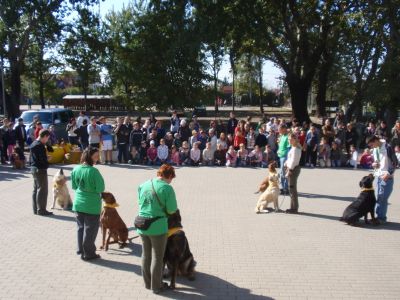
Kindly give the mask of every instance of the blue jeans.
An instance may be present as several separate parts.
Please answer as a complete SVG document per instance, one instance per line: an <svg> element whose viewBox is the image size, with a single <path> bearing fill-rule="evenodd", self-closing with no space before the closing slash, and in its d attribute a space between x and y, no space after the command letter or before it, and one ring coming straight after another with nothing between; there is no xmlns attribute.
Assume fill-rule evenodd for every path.
<svg viewBox="0 0 400 300"><path fill-rule="evenodd" d="M376 206L376 211L377 217L379 220L386 221L387 217L386 217L388 205L388 200L393 190L393 185L394 181L392 177L386 181L377 176L376 181L376 197L377 201Z"/></svg>
<svg viewBox="0 0 400 300"><path fill-rule="evenodd" d="M281 188L286 191L288 191L288 180L285 176L285 169L284 165L287 159L287 156L284 156L279 158L280 162L280 174Z"/></svg>

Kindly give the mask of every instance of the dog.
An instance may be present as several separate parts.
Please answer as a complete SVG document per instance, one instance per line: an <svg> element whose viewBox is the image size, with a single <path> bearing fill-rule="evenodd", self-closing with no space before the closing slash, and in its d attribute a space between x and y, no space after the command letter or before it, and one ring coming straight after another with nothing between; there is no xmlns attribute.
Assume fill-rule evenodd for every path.
<svg viewBox="0 0 400 300"><path fill-rule="evenodd" d="M99 248L108 251L108 247L111 243L110 240L113 236L113 243L119 243L119 248L123 248L126 246L128 238L128 229L126 225L119 215L116 209L118 205L112 193L107 192L103 192L101 195L104 203L103 209L101 213L100 220L103 237L102 238L102 246ZM108 231L108 236L106 241L107 229Z"/></svg>
<svg viewBox="0 0 400 300"><path fill-rule="evenodd" d="M11 156L11 160L13 165L13 169L23 169L24 167L24 161L20 159L20 158L19 154L14 152Z"/></svg>
<svg viewBox="0 0 400 300"><path fill-rule="evenodd" d="M267 186L267 188L263 191L258 200L255 210L256 213L259 213L267 208L269 203L274 203L274 208L277 213L279 210L279 200L278 202L280 192L279 185L279 175L276 171L276 163L274 162L269 165L269 173L267 179L268 185L264 184L265 180L261 183L260 188L260 192L263 187Z"/></svg>
<svg viewBox="0 0 400 300"><path fill-rule="evenodd" d="M164 257L164 267L167 265L168 271L165 277L171 276L170 289L175 289L176 283L176 276L179 275L185 276L191 281L195 280L195 269L196 263L192 254L190 250L188 241L182 226L181 221L180 211L178 209L176 212L168 217L168 236L165 254Z"/></svg>
<svg viewBox="0 0 400 300"><path fill-rule="evenodd" d="M344 210L343 215L340 219L340 221L346 222L348 225L357 226L360 218L364 215L364 220L365 224L369 224L368 217L368 213L370 213L373 225L378 225L379 223L375 216L374 212L376 203L376 198L372 186L374 178L372 174L371 174L362 178L359 184L362 190L358 197Z"/></svg>
<svg viewBox="0 0 400 300"><path fill-rule="evenodd" d="M53 208L52 206L53 210L57 201L58 205L64 209L70 209L72 206L72 200L66 183L67 179L64 174L62 168L54 175L53 180Z"/></svg>
<svg viewBox="0 0 400 300"><path fill-rule="evenodd" d="M261 183L258 189L255 193L255 194L262 193L268 188L269 184L269 177L266 177Z"/></svg>

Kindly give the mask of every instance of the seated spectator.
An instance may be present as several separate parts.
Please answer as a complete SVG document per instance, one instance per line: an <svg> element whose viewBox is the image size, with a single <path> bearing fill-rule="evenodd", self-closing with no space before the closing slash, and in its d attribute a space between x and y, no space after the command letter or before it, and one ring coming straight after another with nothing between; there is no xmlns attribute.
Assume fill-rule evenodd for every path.
<svg viewBox="0 0 400 300"><path fill-rule="evenodd" d="M140 153L136 148L137 147L132 147L130 153L131 159L127 162L130 164L139 164L141 162ZM146 152L147 150L145 146ZM145 142L144 144L146 145Z"/></svg>
<svg viewBox="0 0 400 300"><path fill-rule="evenodd" d="M254 130L251 126L249 130L249 131L246 136L247 148L248 152L251 152L254 148L256 139Z"/></svg>
<svg viewBox="0 0 400 300"><path fill-rule="evenodd" d="M215 165L220 166L225 166L226 162L226 152L222 147L222 145L218 143L217 145L217 149L214 153L214 161Z"/></svg>
<svg viewBox="0 0 400 300"><path fill-rule="evenodd" d="M328 142L328 138L326 137L322 137L321 140L318 151L318 156L319 166L323 168L327 167L331 167L331 158L330 160L331 154L331 149Z"/></svg>
<svg viewBox="0 0 400 300"><path fill-rule="evenodd" d="M186 165L190 165L191 163L190 156L190 152L189 145L187 141L183 141L182 146L179 150L180 161L184 166Z"/></svg>
<svg viewBox="0 0 400 300"><path fill-rule="evenodd" d="M175 133L174 136L174 140L173 145L175 145L176 149L180 149L180 148L182 145L182 141L179 133Z"/></svg>
<svg viewBox="0 0 400 300"><path fill-rule="evenodd" d="M395 149L395 154L397 158L397 159L400 163L400 146L395 146L394 151ZM400 168L400 165L396 166L399 168Z"/></svg>
<svg viewBox="0 0 400 300"><path fill-rule="evenodd" d="M162 165L166 163L169 163L169 151L168 147L165 143L165 141L162 137L160 140L160 144L157 148L157 163L160 165Z"/></svg>
<svg viewBox="0 0 400 300"><path fill-rule="evenodd" d="M239 149L237 153L237 165L240 166L244 167L247 166L248 152L248 151L243 143L242 142L239 146Z"/></svg>
<svg viewBox="0 0 400 300"><path fill-rule="evenodd" d="M337 142L332 142L331 153L331 166L337 168L337 167L341 167L342 159L343 155L342 150L339 146Z"/></svg>
<svg viewBox="0 0 400 300"><path fill-rule="evenodd" d="M263 157L261 166L264 168L266 168L268 167L270 163L278 161L277 160L277 156L275 152L271 149L270 145L267 144L264 152L263 153Z"/></svg>
<svg viewBox="0 0 400 300"><path fill-rule="evenodd" d="M226 150L227 149L232 145L234 145L234 139L232 135L230 134L228 134L227 137L226 142L227 146Z"/></svg>
<svg viewBox="0 0 400 300"><path fill-rule="evenodd" d="M166 135L165 140L165 144L168 148L170 151L173 144L174 146L174 137L172 133L170 132L169 131Z"/></svg>
<svg viewBox="0 0 400 300"><path fill-rule="evenodd" d="M147 153L148 165L156 165L157 163L157 148L155 146L155 141L153 140L150 141L150 146L147 150Z"/></svg>
<svg viewBox="0 0 400 300"><path fill-rule="evenodd" d="M314 167L316 164L317 157L318 139L318 135L316 131L315 125L311 125L309 130L306 136L305 145L306 143L306 151L305 166L309 166Z"/></svg>
<svg viewBox="0 0 400 300"><path fill-rule="evenodd" d="M195 143L197 143L198 139L198 135L196 130L192 130L192 135L189 140L190 147L193 148Z"/></svg>
<svg viewBox="0 0 400 300"><path fill-rule="evenodd" d="M369 148L365 149L360 159L360 164L361 168L367 169L371 169L372 168L372 164L374 161L373 155L371 155Z"/></svg>
<svg viewBox="0 0 400 300"><path fill-rule="evenodd" d="M199 142L197 142L193 144L193 148L190 151L190 155L191 165L194 166L199 166L201 157L201 152L199 148Z"/></svg>
<svg viewBox="0 0 400 300"><path fill-rule="evenodd" d="M263 158L263 154L259 146L256 145L254 149L248 154L249 162L250 165L256 167L261 167L262 160Z"/></svg>
<svg viewBox="0 0 400 300"><path fill-rule="evenodd" d="M233 145L229 147L227 152L226 155L226 166L229 167L236 167L237 159L237 154L235 150L234 149Z"/></svg>
<svg viewBox="0 0 400 300"><path fill-rule="evenodd" d="M180 166L180 154L175 145L172 145L171 150L171 164L175 166Z"/></svg>
<svg viewBox="0 0 400 300"><path fill-rule="evenodd" d="M354 145L350 145L350 150L349 148L350 154L350 158L347 163L347 166L352 168L357 169L358 155L358 153Z"/></svg>
<svg viewBox="0 0 400 300"><path fill-rule="evenodd" d="M226 136L224 132L223 131L220 135L219 139L217 140L217 144L220 144L221 146L221 150L222 150L226 151L228 148Z"/></svg>
<svg viewBox="0 0 400 300"><path fill-rule="evenodd" d="M277 146L277 135L275 131L271 128L268 134L267 139L267 144L270 146L271 150L275 152L276 154Z"/></svg>
<svg viewBox="0 0 400 300"><path fill-rule="evenodd" d="M206 148L204 149L202 153L203 153L202 158L203 165L210 166L214 165L214 152L211 146L211 142L207 142L206 144Z"/></svg>
<svg viewBox="0 0 400 300"><path fill-rule="evenodd" d="M267 140L267 136L266 136L264 127L263 125L258 128L258 135L256 136L255 143L257 145L261 148L264 148L266 145L268 141Z"/></svg>
<svg viewBox="0 0 400 300"><path fill-rule="evenodd" d="M206 148L206 144L208 140L208 137L205 131L201 129L200 131L200 135L198 137L198 142L199 150L202 151Z"/></svg>
<svg viewBox="0 0 400 300"><path fill-rule="evenodd" d="M138 153L139 151L139 162L142 164L147 164L148 159L147 155L147 151L148 149L147 144L145 140L144 139L141 143L140 147ZM134 146L133 148L135 148Z"/></svg>
<svg viewBox="0 0 400 300"><path fill-rule="evenodd" d="M210 129L209 130L208 142L212 143L211 144L211 148L213 152L215 152L217 143L218 143L218 140L215 134L215 129L212 128Z"/></svg>

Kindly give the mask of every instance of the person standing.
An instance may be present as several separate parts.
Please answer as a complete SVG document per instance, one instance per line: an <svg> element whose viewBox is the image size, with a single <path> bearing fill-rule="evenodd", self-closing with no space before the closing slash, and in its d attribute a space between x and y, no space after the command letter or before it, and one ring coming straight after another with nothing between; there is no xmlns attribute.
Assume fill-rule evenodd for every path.
<svg viewBox="0 0 400 300"><path fill-rule="evenodd" d="M371 149L373 149L374 163L371 165L374 169L374 175L376 179L375 184L376 190L375 192L377 201L376 206L376 212L378 220L382 223L386 223L387 219L388 200L393 190L395 168L391 157L394 153L393 149L388 145L385 139L381 139L377 136L371 136L366 139L366 142Z"/></svg>
<svg viewBox="0 0 400 300"><path fill-rule="evenodd" d="M290 147L290 145L288 139L288 135L287 128L286 124L281 124L279 127L279 142L277 154L279 158L280 164L280 172L281 190L281 194L289 194L288 187L288 180L285 174L286 174L285 169L285 164Z"/></svg>
<svg viewBox="0 0 400 300"><path fill-rule="evenodd" d="M78 116L76 124L78 128L82 127L83 125L83 121L86 120L87 124L90 122L89 118L84 111L81 111L79 114L79 118Z"/></svg>
<svg viewBox="0 0 400 300"><path fill-rule="evenodd" d="M34 181L34 186L32 198L33 208L33 213L38 215L45 216L52 215L52 212L47 211L48 181L47 171L48 167L48 162L46 150L46 144L50 136L50 132L46 129L42 129L39 133L38 138L32 143L30 147L31 155L31 170ZM52 153L53 149L49 146L47 146L47 150Z"/></svg>
<svg viewBox="0 0 400 300"><path fill-rule="evenodd" d="M170 119L171 124L170 127L170 131L174 134L178 132L179 130L180 124L180 120L177 114L177 112L178 111L174 110Z"/></svg>
<svg viewBox="0 0 400 300"><path fill-rule="evenodd" d="M168 289L168 285L162 282L163 264L163 259L167 241L168 223L167 214L173 214L177 209L177 205L175 193L173 188L170 184L175 177L175 169L167 164L163 164L159 169L157 173L157 178L145 182L139 186L138 191L139 216L149 218L162 217L153 222L147 230L136 229L141 238L143 247L142 256L142 274L146 289L151 289L153 293L158 294Z"/></svg>
<svg viewBox="0 0 400 300"><path fill-rule="evenodd" d="M87 129L89 137L88 138L89 145L96 148L99 148L100 146L101 131L99 126L96 121L97 121L95 117L91 117L90 122L92 122L88 125Z"/></svg>
<svg viewBox="0 0 400 300"><path fill-rule="evenodd" d="M100 258L100 255L96 254L96 249L95 242L99 227L101 208L101 193L104 192L105 186L103 178L98 169L94 167L99 159L99 151L97 148L89 147L84 150L81 159L81 164L75 167L72 171L71 176L72 188L75 192L72 210L76 213L76 217L78 229L77 234L77 242L78 246L77 253L82 259L86 261Z"/></svg>
<svg viewBox="0 0 400 300"><path fill-rule="evenodd" d="M286 209L286 213L294 214L298 213L298 208L299 208L297 188L297 182L300 172L300 164L299 166L302 150L300 144L296 135L291 133L288 138L291 148L288 153L286 163L285 161L286 172L285 176L287 177L288 183L289 192L291 199L291 204L290 209Z"/></svg>
<svg viewBox="0 0 400 300"><path fill-rule="evenodd" d="M103 156L105 160L105 164L112 164L112 162L113 139L112 132L113 134L113 129L112 125L107 123L107 118L105 117L101 117L100 120L102 124L100 125L101 135L102 149L104 156Z"/></svg>
<svg viewBox="0 0 400 300"><path fill-rule="evenodd" d="M88 128L88 123L86 119L84 119L81 126L75 130L76 135L77 134L81 148L82 151L86 149L87 148L89 144L88 139L89 139Z"/></svg>
<svg viewBox="0 0 400 300"><path fill-rule="evenodd" d="M22 149L24 149L27 138L26 126L24 125L22 117L18 119L18 124L15 128L16 137L17 145Z"/></svg>
<svg viewBox="0 0 400 300"><path fill-rule="evenodd" d="M78 137L76 130L78 129L77 125L76 120L75 118L71 118L69 123L67 124L66 129L68 136L68 142L72 145L77 145L79 144Z"/></svg>
<svg viewBox="0 0 400 300"><path fill-rule="evenodd" d="M129 159L129 150L128 152L129 145L130 131L128 127L124 122L124 118L121 117L117 118L117 126L114 130L114 134L115 134L117 138L118 156L118 162L121 163L123 158L125 164L126 163L127 163Z"/></svg>
<svg viewBox="0 0 400 300"><path fill-rule="evenodd" d="M232 135L233 137L235 133L235 130L238 124L238 120L235 117L235 116L234 112L230 112L230 119L228 120L227 129L227 133Z"/></svg>

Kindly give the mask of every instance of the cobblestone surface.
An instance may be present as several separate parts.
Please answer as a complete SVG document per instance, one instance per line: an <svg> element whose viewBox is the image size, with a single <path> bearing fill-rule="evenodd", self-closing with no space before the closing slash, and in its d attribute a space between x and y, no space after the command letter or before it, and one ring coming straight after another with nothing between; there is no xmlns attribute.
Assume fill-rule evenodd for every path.
<svg viewBox="0 0 400 300"><path fill-rule="evenodd" d="M76 225L73 213L54 209L55 217L33 216L31 206L32 179L28 171L18 171L0 165L0 187L2 204L0 212L0 299L153 299L162 297L174 299L400 299L400 285L397 280L400 276L400 205L399 178L396 179L388 215L389 223L378 227L367 226L357 227L346 226L338 220L344 209L359 192L358 182L368 171L352 170L302 169L299 180L300 215L276 213L255 215L254 210L257 198L254 192L266 173L265 169L183 168L177 170L177 177L173 182L182 216L184 228L197 263L197 279L192 283L181 277L177 283L177 290L157 297L144 288L140 272L141 247L139 238L135 238L128 248L119 249L113 244L107 253L99 251L103 259L91 263L83 262L76 254ZM139 183L155 175L156 169L144 167L115 165L98 167L106 180L106 189L114 193L120 205L118 209L121 216L130 227L137 212L136 190ZM281 196L282 208L287 209L290 200ZM56 171L57 167L49 169L49 181ZM65 174L69 175L73 166L64 166ZM52 195L50 191L48 205L50 210ZM135 236L135 232L130 230L130 236ZM97 245L101 245L99 233Z"/></svg>

